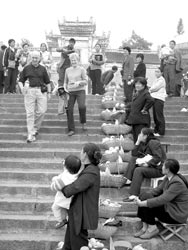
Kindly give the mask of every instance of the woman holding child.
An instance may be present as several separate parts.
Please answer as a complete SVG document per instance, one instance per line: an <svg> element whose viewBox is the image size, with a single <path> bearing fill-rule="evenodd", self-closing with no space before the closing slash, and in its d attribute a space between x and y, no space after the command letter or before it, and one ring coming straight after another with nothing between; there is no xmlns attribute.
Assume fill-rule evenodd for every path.
<svg viewBox="0 0 188 250"><path fill-rule="evenodd" d="M68 213L69 217L64 243L63 250L77 250L84 246L88 246L88 234L87 230L91 229L92 230L96 229L98 224L98 204L99 200L100 180L100 173L98 165L102 156L101 152L98 146L92 143L86 143L81 152L81 160L84 165L84 169L80 174L77 180L71 184L63 187L62 191L66 198L73 196Z"/></svg>

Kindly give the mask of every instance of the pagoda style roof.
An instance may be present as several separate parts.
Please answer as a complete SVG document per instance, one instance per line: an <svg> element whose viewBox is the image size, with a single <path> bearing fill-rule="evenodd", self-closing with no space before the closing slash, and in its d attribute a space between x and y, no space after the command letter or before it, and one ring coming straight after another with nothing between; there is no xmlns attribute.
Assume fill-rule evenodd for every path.
<svg viewBox="0 0 188 250"><path fill-rule="evenodd" d="M91 17L89 21L79 21L78 19L75 21L68 21L64 19L61 23L59 20L58 24L60 31L61 35L65 37L90 37L94 34L96 29L96 25Z"/></svg>

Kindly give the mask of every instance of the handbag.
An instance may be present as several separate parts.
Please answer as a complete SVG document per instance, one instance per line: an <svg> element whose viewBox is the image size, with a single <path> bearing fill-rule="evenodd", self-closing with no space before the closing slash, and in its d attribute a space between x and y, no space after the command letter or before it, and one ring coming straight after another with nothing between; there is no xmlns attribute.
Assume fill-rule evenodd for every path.
<svg viewBox="0 0 188 250"><path fill-rule="evenodd" d="M13 60L8 59L8 68L16 69L15 68L16 64L17 63Z"/></svg>

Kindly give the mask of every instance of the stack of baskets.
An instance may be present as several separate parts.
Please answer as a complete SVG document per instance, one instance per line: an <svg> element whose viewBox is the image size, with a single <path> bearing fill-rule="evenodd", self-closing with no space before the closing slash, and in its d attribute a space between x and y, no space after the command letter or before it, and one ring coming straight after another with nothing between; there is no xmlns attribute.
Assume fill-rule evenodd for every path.
<svg viewBox="0 0 188 250"><path fill-rule="evenodd" d="M98 224L98 228L95 230L91 230L89 233L92 237L102 239L108 239L112 236L114 235L118 228L116 226L112 226L106 225L105 224L106 219L110 218L114 218L120 210L121 209L121 205L116 202L111 202L110 199L108 199L101 202L100 201L99 208L99 216L100 218Z"/></svg>

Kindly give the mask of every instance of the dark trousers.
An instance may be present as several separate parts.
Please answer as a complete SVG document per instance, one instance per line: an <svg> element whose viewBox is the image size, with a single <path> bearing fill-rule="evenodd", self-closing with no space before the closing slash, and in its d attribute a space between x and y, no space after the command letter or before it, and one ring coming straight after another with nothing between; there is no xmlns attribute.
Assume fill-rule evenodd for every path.
<svg viewBox="0 0 188 250"><path fill-rule="evenodd" d="M0 71L0 94L3 93L4 83L4 71Z"/></svg>
<svg viewBox="0 0 188 250"><path fill-rule="evenodd" d="M180 223L176 221L165 211L165 207L164 206L160 206L158 207L149 208L147 207L138 207L138 211L137 215L142 221L150 225L155 225L156 223L155 217L156 218L162 222L172 224L176 224ZM142 194L140 198L142 200L146 200L153 197L150 192L146 192Z"/></svg>
<svg viewBox="0 0 188 250"><path fill-rule="evenodd" d="M74 106L77 99L79 113L80 119L80 123L84 124L85 122L86 124L86 108L85 101L86 99L85 90L79 90L81 91L76 91L70 92L69 100L68 102L67 117L68 127L68 131L73 131L75 130L74 117Z"/></svg>
<svg viewBox="0 0 188 250"><path fill-rule="evenodd" d="M63 250L77 250L81 249L82 246L88 246L88 234L87 230L81 229L80 233L77 235L76 236L74 221L73 219L73 215L69 214L69 220L67 226L64 242Z"/></svg>
<svg viewBox="0 0 188 250"><path fill-rule="evenodd" d="M12 68L8 68L8 74L5 80L5 93L9 92L14 93L16 92L16 84L18 72L18 69L17 68L13 69Z"/></svg>
<svg viewBox="0 0 188 250"><path fill-rule="evenodd" d="M65 73L66 69L70 66L62 66L62 67L58 69L58 73L59 77L58 82L58 86L63 86L64 84Z"/></svg>
<svg viewBox="0 0 188 250"><path fill-rule="evenodd" d="M175 64L166 64L164 67L164 72L163 72L166 83L166 90L167 94L171 94L175 95L175 88L176 72L176 68Z"/></svg>
<svg viewBox="0 0 188 250"><path fill-rule="evenodd" d="M129 192L132 195L136 195L137 197L140 193L141 186L144 179L145 178L155 178L163 176L162 171L159 169L152 167L143 167L136 165L136 161L137 157L132 157L128 165L128 167L125 177L132 181L131 184Z"/></svg>
<svg viewBox="0 0 188 250"><path fill-rule="evenodd" d="M154 131L155 133L159 133L160 135L164 135L165 133L165 124L164 111L163 113L164 107L164 101L158 99L154 99L153 112L153 117L155 125Z"/></svg>
<svg viewBox="0 0 188 250"><path fill-rule="evenodd" d="M133 89L133 84L128 85L126 80L123 80L124 95L126 99L125 101L127 102L131 102L132 101Z"/></svg>
<svg viewBox="0 0 188 250"><path fill-rule="evenodd" d="M92 83L92 93L93 95L98 94L102 95L103 93L104 95L104 88L102 83L101 82L101 70L99 69L95 69L97 70L91 70L90 72L90 76Z"/></svg>
<svg viewBox="0 0 188 250"><path fill-rule="evenodd" d="M134 125L133 123L132 128L132 130L134 143L136 143L138 136L140 133L142 129L142 128L147 127L149 126L146 124L136 124Z"/></svg>

